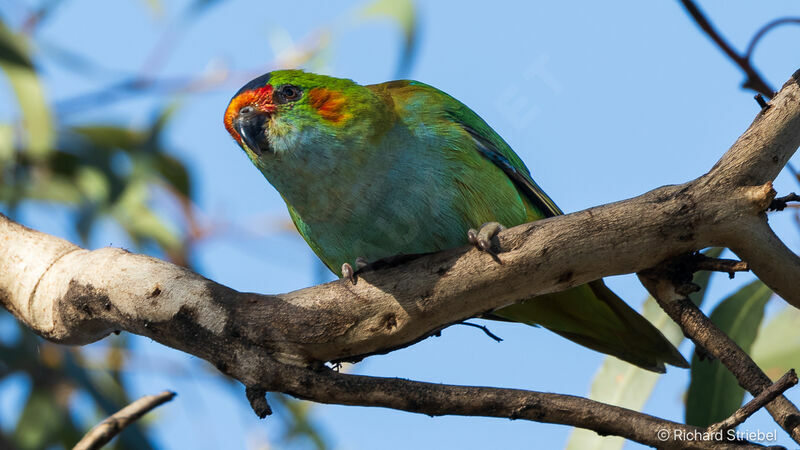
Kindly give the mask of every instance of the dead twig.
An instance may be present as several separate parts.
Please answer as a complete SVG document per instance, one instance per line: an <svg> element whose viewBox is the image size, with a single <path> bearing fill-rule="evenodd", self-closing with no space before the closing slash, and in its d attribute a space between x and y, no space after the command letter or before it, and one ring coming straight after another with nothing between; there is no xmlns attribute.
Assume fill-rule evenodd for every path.
<svg viewBox="0 0 800 450"><path fill-rule="evenodd" d="M794 193L791 193L785 196L776 198L772 200L767 210L778 211L782 211L787 207L789 202L793 202L800 201L800 196Z"/></svg>
<svg viewBox="0 0 800 450"><path fill-rule="evenodd" d="M725 431L734 428L743 422L753 414L789 389L798 383L798 377L794 369L791 369L777 381L764 390L750 401L735 411L731 416L720 422L713 424L708 427L709 432Z"/></svg>
<svg viewBox="0 0 800 450"><path fill-rule="evenodd" d="M733 278L735 272L745 272L750 270L748 262L738 260L714 258L708 257L700 253L692 254L692 265L693 263L692 273L696 271L709 271L724 272L728 274L729 278Z"/></svg>
<svg viewBox="0 0 800 450"><path fill-rule="evenodd" d="M469 326L477 328L481 330L489 337L499 343L503 341L503 339L491 332L487 326L481 325L465 321L457 323L457 325L462 325Z"/></svg>
<svg viewBox="0 0 800 450"><path fill-rule="evenodd" d="M692 0L679 0L696 23L729 58L744 72L747 78L741 87L753 90L771 99L774 95L775 91L763 78L752 65L750 61L752 50L760 37L758 34L754 37L755 42L751 41L748 51L745 55L741 55L736 51L730 45L714 27ZM762 32L763 28L759 32L765 33L768 29Z"/></svg>

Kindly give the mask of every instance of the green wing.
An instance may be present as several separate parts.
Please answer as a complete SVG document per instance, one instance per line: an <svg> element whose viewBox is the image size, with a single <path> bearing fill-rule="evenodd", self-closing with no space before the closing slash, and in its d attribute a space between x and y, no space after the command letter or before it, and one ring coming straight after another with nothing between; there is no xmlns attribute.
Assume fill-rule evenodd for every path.
<svg viewBox="0 0 800 450"><path fill-rule="evenodd" d="M479 153L503 171L531 204L545 217L550 217L563 214L561 210L533 180L528 169L520 158L511 148L488 124L469 108L451 97L447 96L452 102L446 103L448 115L456 122L460 124L474 142Z"/></svg>
<svg viewBox="0 0 800 450"><path fill-rule="evenodd" d="M654 326L605 286L602 280L596 281L561 292L537 297L493 312L496 318L534 325L541 325L573 341L592 349L612 355L646 369L658 372L665 372L665 362L680 367L688 367L688 363L672 344ZM485 158L504 172L523 195L541 215L530 219L534 219L564 214L532 179L529 171L520 158L500 136L474 112L457 100L434 88L417 82L410 82L435 97L434 102L441 102L446 115L461 126L474 142L476 150Z"/></svg>

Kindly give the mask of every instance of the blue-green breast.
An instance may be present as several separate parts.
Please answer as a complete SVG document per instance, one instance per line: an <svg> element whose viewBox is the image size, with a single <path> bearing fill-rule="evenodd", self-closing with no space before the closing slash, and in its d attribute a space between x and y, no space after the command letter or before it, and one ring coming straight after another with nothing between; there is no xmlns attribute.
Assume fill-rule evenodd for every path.
<svg viewBox="0 0 800 450"><path fill-rule="evenodd" d="M278 184L271 179L277 175L265 173L284 197L297 228L309 244L330 269L338 274L343 262L353 264L358 256L370 261L393 255L430 252L465 244L467 229L495 220L510 227L538 217L531 217L531 208L505 173L477 151L474 141L459 123L455 122L436 90L423 85L424 89L404 81L368 87L384 99L387 108L391 108L392 126L375 139L307 139L302 152L324 158L328 164L324 172L294 180L295 186L284 190L280 185L292 184L290 168L273 166L271 172L281 171ZM311 170L306 157L304 171Z"/></svg>

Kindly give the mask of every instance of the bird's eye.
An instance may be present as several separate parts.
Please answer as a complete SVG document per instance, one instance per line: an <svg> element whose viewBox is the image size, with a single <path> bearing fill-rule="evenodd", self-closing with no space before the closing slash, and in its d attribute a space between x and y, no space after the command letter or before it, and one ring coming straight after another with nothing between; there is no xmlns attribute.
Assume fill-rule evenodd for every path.
<svg viewBox="0 0 800 450"><path fill-rule="evenodd" d="M246 115L251 113L255 111L254 107L248 105L243 107L239 110L239 115Z"/></svg>
<svg viewBox="0 0 800 450"><path fill-rule="evenodd" d="M285 85L280 88L280 93L283 100L287 102L296 100L300 98L303 92L297 86L291 85Z"/></svg>

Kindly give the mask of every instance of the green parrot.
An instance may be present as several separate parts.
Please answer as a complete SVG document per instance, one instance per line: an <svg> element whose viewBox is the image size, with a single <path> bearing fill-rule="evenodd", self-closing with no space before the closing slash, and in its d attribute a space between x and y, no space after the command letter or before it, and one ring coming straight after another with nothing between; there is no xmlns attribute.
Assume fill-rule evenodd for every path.
<svg viewBox="0 0 800 450"><path fill-rule="evenodd" d="M283 197L296 228L320 259L338 276L352 277L352 267L393 255L434 252L472 242L485 250L498 223L509 227L563 213L533 180L527 168L506 142L471 109L442 91L420 82L405 80L362 86L353 81L294 70L279 70L261 76L244 85L231 99L224 116L225 127L247 156ZM658 330L598 280L562 292L539 296L492 312L489 318L539 325L584 346L614 356L651 371L665 372L665 363L688 368L686 360ZM489 223L477 233L471 228Z"/></svg>

